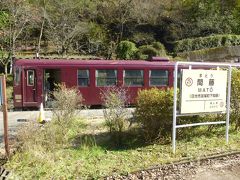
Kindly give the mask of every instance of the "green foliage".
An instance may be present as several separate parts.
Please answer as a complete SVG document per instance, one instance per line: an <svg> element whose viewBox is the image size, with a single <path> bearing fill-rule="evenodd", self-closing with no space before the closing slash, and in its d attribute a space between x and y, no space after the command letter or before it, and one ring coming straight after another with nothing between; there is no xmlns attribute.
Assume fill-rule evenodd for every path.
<svg viewBox="0 0 240 180"><path fill-rule="evenodd" d="M203 49L206 48L213 48L227 46L235 46L240 45L240 35L213 35L215 36L202 37L191 39L185 39L178 41L176 41L175 46L175 52L179 53L180 52L185 52Z"/></svg>
<svg viewBox="0 0 240 180"><path fill-rule="evenodd" d="M88 52L91 53L99 53L99 51L103 51L106 47L105 48L107 39L106 31L103 27L96 23L90 23L89 31L87 35L87 38L89 43L89 47Z"/></svg>
<svg viewBox="0 0 240 180"><path fill-rule="evenodd" d="M152 45L152 47L156 49L158 52L158 54L159 56L165 54L166 56L166 50L163 44L159 42L153 42Z"/></svg>
<svg viewBox="0 0 240 180"><path fill-rule="evenodd" d="M13 86L13 74L12 76L11 74L7 76L6 79L6 86Z"/></svg>
<svg viewBox="0 0 240 180"><path fill-rule="evenodd" d="M144 136L147 141L152 141L158 138L168 137L170 135L172 127L172 118L173 96L173 91L172 89L164 90L160 90L156 88L153 88L149 90L143 90L138 93L135 115L137 119L137 121L141 124L144 131Z"/></svg>
<svg viewBox="0 0 240 180"><path fill-rule="evenodd" d="M147 58L150 58L154 56L157 56L158 52L155 48L149 45L142 45L144 46L140 46L139 49L140 55L146 55Z"/></svg>
<svg viewBox="0 0 240 180"><path fill-rule="evenodd" d="M155 39L153 35L154 34L148 33L135 32L133 35L133 37L131 38L133 42L134 42L138 45L137 46L147 45L145 44L150 44L155 41Z"/></svg>
<svg viewBox="0 0 240 180"><path fill-rule="evenodd" d="M180 0L178 6L179 4L179 11L175 15L180 22L182 26L178 26L177 32L181 39L186 38L193 37L208 36L214 34L228 34L233 33L238 34L237 30L233 27L237 27L237 16L235 16L233 12L236 8L236 1L223 1L213 0L209 1L195 0L190 0L184 1Z"/></svg>
<svg viewBox="0 0 240 180"><path fill-rule="evenodd" d="M118 45L116 50L117 58L122 59L134 59L137 51L137 49L134 43L129 41L121 41Z"/></svg>
<svg viewBox="0 0 240 180"><path fill-rule="evenodd" d="M235 123L235 130L239 130L240 128L240 118L239 120L240 114L240 70L235 68L232 70L232 74L231 89L232 89L231 94L231 121Z"/></svg>
<svg viewBox="0 0 240 180"><path fill-rule="evenodd" d="M197 50L188 52L178 53L177 56L178 56L177 58L181 60L182 59L186 61L186 59L189 59L193 61L209 61L219 59L233 59L231 58L240 56L240 50L239 52L240 46L232 46L230 47L221 47L205 49Z"/></svg>
<svg viewBox="0 0 240 180"><path fill-rule="evenodd" d="M144 45L139 47L138 56L141 59L150 59L151 57L158 56L164 56L162 57L166 56L166 50L163 44L159 42L153 42L152 45Z"/></svg>
<svg viewBox="0 0 240 180"><path fill-rule="evenodd" d="M6 89L7 97L8 105L8 109L13 109L13 75L8 75L6 78Z"/></svg>
<svg viewBox="0 0 240 180"><path fill-rule="evenodd" d="M7 12L3 11L0 10L0 29L1 29L7 26L9 22L9 14Z"/></svg>

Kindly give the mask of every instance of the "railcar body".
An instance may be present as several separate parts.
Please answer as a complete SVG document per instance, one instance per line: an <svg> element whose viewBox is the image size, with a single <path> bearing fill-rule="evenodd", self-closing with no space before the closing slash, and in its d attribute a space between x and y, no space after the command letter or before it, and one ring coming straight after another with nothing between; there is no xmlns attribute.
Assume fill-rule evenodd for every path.
<svg viewBox="0 0 240 180"><path fill-rule="evenodd" d="M136 60L132 61L120 60L62 60L56 59L52 60L46 59L21 59L19 60L15 60L14 65L14 106L16 109L33 108L38 108L42 102L46 108L48 105L48 98L46 98L49 89L52 84L63 83L68 87L78 87L84 99L84 103L87 105L98 105L102 104L101 96L101 92L112 86L125 87L130 98L130 102L134 103L138 90L154 87L160 88L173 87L173 78L174 62L165 61L148 61Z"/></svg>

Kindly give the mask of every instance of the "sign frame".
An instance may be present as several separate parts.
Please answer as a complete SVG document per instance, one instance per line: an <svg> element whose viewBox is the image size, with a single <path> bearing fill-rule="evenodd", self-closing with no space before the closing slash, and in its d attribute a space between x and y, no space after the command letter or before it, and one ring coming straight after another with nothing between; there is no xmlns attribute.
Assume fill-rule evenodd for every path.
<svg viewBox="0 0 240 180"><path fill-rule="evenodd" d="M174 81L173 88L174 86L173 113L173 119L172 140L172 146L173 152L175 155L176 149L176 130L179 128L189 127L205 125L221 124L225 124L226 128L225 136L227 145L229 141L229 128L230 108L231 87L231 78L232 66L231 64L223 63L214 63L194 62L176 62L174 69ZM178 77L178 73L179 65L182 65L181 69L185 69L187 68L192 69L192 66L196 66L194 67L199 68L207 67L216 68L223 67L228 69L227 76L227 83L226 112L226 119L225 121L205 122L199 123L185 124L177 125L177 117L186 116L192 116L197 114L180 114L178 109L177 108L177 99L178 101L177 93ZM208 114L210 113L204 112L200 114ZM211 112L216 114L221 112Z"/></svg>
<svg viewBox="0 0 240 180"><path fill-rule="evenodd" d="M182 75L181 84L180 107L180 114L206 113L217 113L226 112L226 102L227 74L227 70L221 70L218 68L217 70L201 69L181 69Z"/></svg>

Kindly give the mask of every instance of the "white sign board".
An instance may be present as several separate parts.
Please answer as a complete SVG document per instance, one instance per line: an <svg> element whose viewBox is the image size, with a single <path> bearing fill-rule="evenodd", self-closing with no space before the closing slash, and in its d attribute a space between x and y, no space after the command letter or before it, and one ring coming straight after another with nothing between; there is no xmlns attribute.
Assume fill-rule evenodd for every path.
<svg viewBox="0 0 240 180"><path fill-rule="evenodd" d="M182 72L181 96L181 102L180 113L183 114L191 113L214 112L226 112L226 103L227 71L221 70L195 70L183 69Z"/></svg>

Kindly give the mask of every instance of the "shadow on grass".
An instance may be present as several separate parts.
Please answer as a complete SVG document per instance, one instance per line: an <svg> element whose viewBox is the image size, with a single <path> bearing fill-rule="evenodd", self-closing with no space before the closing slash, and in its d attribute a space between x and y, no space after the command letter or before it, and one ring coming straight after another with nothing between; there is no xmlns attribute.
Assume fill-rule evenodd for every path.
<svg viewBox="0 0 240 180"><path fill-rule="evenodd" d="M96 134L83 134L78 136L73 140L74 148L85 147L83 146L87 147L98 146L104 149L114 151L118 151L131 149L135 149L147 146L150 143L146 143L144 140L143 134L139 128L135 128L119 133L114 133L104 132Z"/></svg>
<svg viewBox="0 0 240 180"><path fill-rule="evenodd" d="M132 128L126 131L119 133L114 133L104 132L96 134L82 134L76 137L73 141L73 148L88 147L98 146L106 150L117 151L132 149L142 148L155 143L163 145L171 144L171 132L169 132L168 136L164 138L157 140L151 143L145 141L142 129L140 128ZM193 139L202 136L210 138L215 137L225 137L225 127L221 125L216 125L213 127L206 126L198 127L194 127L188 128L178 129L177 134L177 140L181 140L189 142L195 140ZM235 131L231 128L229 134Z"/></svg>
<svg viewBox="0 0 240 180"><path fill-rule="evenodd" d="M190 127L179 129L177 131L177 138L178 140L191 141L195 138L200 137L206 137L210 138L215 137L225 137L226 128L222 125L216 125L214 126L204 126L194 127ZM234 132L234 130L232 129L230 129L229 132L230 133Z"/></svg>

